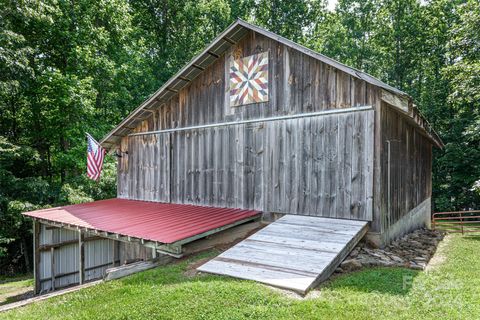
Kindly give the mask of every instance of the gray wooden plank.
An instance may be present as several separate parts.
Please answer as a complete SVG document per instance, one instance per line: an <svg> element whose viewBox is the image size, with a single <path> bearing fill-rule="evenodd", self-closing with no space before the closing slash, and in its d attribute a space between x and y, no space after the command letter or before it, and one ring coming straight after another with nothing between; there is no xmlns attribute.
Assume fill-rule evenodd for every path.
<svg viewBox="0 0 480 320"><path fill-rule="evenodd" d="M125 188L119 173L119 190L127 190L126 198L154 201L165 201L240 208L254 208L261 211L338 218L352 218L360 220L371 220L373 192L373 110L344 114L326 115L261 123L247 128L245 124L218 128L210 128L140 137L132 136L129 143L130 157L129 170L125 170ZM169 151L167 136L172 135L173 151Z"/></svg>
<svg viewBox="0 0 480 320"><path fill-rule="evenodd" d="M275 229L279 231L283 231L285 229L289 230L285 232L291 233L307 231L318 232L333 232L341 234L345 234L349 235L358 232L358 228L353 228L349 226L339 224L335 224L325 225L327 224L319 225L307 225L299 223L289 223L278 221Z"/></svg>
<svg viewBox="0 0 480 320"><path fill-rule="evenodd" d="M328 230L341 231L351 233L355 232L365 224L365 222L357 225L351 225L339 223L310 223L300 220L296 220L292 221L280 219L276 221L279 223L272 224L267 227L267 229L277 229L290 228L289 233L294 233L297 229L314 230Z"/></svg>
<svg viewBox="0 0 480 320"><path fill-rule="evenodd" d="M304 223L308 225L331 224L339 224L355 226L361 227L365 225L365 221L357 220L345 219L341 219L322 217L314 217L295 215L286 215L282 217L277 221L287 222L298 223Z"/></svg>
<svg viewBox="0 0 480 320"><path fill-rule="evenodd" d="M261 233L265 235L282 236L286 238L309 240L322 241L346 243L352 235L347 235L334 232L316 231L311 231L303 229L296 230L298 232L302 232L302 234L286 233L285 230L289 228L286 228L282 230L278 229L273 229L265 230Z"/></svg>
<svg viewBox="0 0 480 320"><path fill-rule="evenodd" d="M199 271L222 275L226 275L247 280L252 280L278 287L297 291L303 293L305 289L314 281L315 277L314 275L308 275L304 273L295 273L282 271L281 268L270 267L270 268L263 267L246 263L237 263L212 260L209 263L198 268Z"/></svg>
<svg viewBox="0 0 480 320"><path fill-rule="evenodd" d="M336 207L335 211L336 213L336 217L342 217L340 218L348 217L348 205L345 205L346 184L345 181L345 165L346 161L345 156L345 137L346 119L349 115L340 115L338 118L337 145L337 166L338 164L337 182L336 195L337 193L336 202Z"/></svg>
<svg viewBox="0 0 480 320"><path fill-rule="evenodd" d="M231 276L243 279L253 280L267 284L297 291L304 294L312 287L329 277L332 272L364 235L367 229L367 222L291 215L287 215L264 228L200 267L200 271Z"/></svg>
<svg viewBox="0 0 480 320"><path fill-rule="evenodd" d="M273 242L243 241L236 245L234 249L219 255L223 257L230 257L233 251L242 254L257 253L274 255L281 258L283 262L287 261L292 258L305 259L307 264L313 261L314 267L322 263L330 260L338 252L331 250L315 250L315 253L322 253L318 254L312 255L312 250L300 247L284 245Z"/></svg>
<svg viewBox="0 0 480 320"><path fill-rule="evenodd" d="M258 233L256 233L243 241L250 242L256 242L261 243L274 244L285 247L294 247L298 249L306 249L312 252L310 253L315 255L315 252L333 252L340 251L344 244L344 243L335 242L322 240L310 240L290 238L276 235L269 235Z"/></svg>
<svg viewBox="0 0 480 320"><path fill-rule="evenodd" d="M218 257L225 259L230 259L269 266L276 267L285 271L291 270L292 271L296 270L311 273L314 275L322 272L336 254L328 252L322 253L323 259L310 259L309 256L302 252L298 252L297 255L295 250L291 250L282 252L278 250L270 249L268 246L261 249L254 248L246 246L235 246L234 250L230 250L224 254L223 254Z"/></svg>

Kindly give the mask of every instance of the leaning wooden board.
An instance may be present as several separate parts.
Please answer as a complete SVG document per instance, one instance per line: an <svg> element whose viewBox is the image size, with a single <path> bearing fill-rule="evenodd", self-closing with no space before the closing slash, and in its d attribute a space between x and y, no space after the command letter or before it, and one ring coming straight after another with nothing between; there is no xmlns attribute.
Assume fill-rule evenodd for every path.
<svg viewBox="0 0 480 320"><path fill-rule="evenodd" d="M367 232L368 222L364 221L293 215L286 215L198 268L199 271L230 276L242 279L253 280L274 286L295 291L304 294L309 290L328 278L342 261Z"/></svg>

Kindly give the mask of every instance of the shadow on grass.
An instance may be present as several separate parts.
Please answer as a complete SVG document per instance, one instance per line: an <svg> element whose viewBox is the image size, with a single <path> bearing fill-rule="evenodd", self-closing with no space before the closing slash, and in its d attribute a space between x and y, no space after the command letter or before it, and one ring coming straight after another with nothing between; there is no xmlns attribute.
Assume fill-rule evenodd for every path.
<svg viewBox="0 0 480 320"><path fill-rule="evenodd" d="M225 276L214 275L206 273L200 273L196 272L196 268L205 263L209 260L217 256L220 252L214 248L177 261L172 263L139 273L120 279L121 282L126 285L136 285L140 284L145 285L174 285L189 282L211 282L220 280L223 281L241 281L237 279Z"/></svg>
<svg viewBox="0 0 480 320"><path fill-rule="evenodd" d="M33 289L28 291L24 292L11 296L6 297L5 300L1 301L0 299L0 306L20 301L26 299L34 297Z"/></svg>
<svg viewBox="0 0 480 320"><path fill-rule="evenodd" d="M404 296L411 290L414 279L420 272L420 271L403 268L369 268L353 273L339 276L331 280L326 286L333 289L345 289L369 293L377 293Z"/></svg>
<svg viewBox="0 0 480 320"><path fill-rule="evenodd" d="M473 234L466 234L465 236L464 234L464 238L468 240L479 241L480 241L480 234L472 235ZM480 229L479 232L480 233Z"/></svg>
<svg viewBox="0 0 480 320"><path fill-rule="evenodd" d="M7 284L12 282L16 282L26 280L30 280L31 278L33 283L33 275L31 274L17 274L19 275L9 276L0 276L0 285Z"/></svg>
<svg viewBox="0 0 480 320"><path fill-rule="evenodd" d="M137 274L120 279L121 282L125 285L131 285L135 286L139 285L156 286L178 285L191 282L201 282L205 283L218 281L227 282L241 281L241 280L225 276L215 275L204 273L198 273L194 275L185 275L187 270L185 267L181 268L166 266L160 266L160 267L142 272L142 273Z"/></svg>

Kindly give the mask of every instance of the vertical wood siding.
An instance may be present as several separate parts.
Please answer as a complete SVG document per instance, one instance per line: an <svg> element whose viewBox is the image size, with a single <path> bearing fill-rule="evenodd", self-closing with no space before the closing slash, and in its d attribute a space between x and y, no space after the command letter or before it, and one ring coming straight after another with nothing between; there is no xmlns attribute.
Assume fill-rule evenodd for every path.
<svg viewBox="0 0 480 320"><path fill-rule="evenodd" d="M381 194L382 228L386 229L426 199L431 197L432 187L431 183L432 143L409 122L406 117L387 104L382 102L381 115L381 151L380 155L381 163ZM388 155L388 141L390 141L390 162ZM387 175L390 167L390 179ZM390 184L390 196L388 190Z"/></svg>
<svg viewBox="0 0 480 320"><path fill-rule="evenodd" d="M119 185L125 187L118 192L124 197L132 199L225 207L257 209L261 211L368 220L372 219L373 140L374 110L366 111L246 124L129 137L128 165L123 162Z"/></svg>
<svg viewBox="0 0 480 320"><path fill-rule="evenodd" d="M138 126L135 132L156 130L249 119L305 113L333 109L347 108L355 106L374 105L379 96L379 89L360 79L355 78L345 73L272 39L250 32L240 41L167 102L163 103L152 110L152 115ZM229 62L235 52L241 52L242 57L269 51L269 102L256 103L235 107L230 107L229 98Z"/></svg>

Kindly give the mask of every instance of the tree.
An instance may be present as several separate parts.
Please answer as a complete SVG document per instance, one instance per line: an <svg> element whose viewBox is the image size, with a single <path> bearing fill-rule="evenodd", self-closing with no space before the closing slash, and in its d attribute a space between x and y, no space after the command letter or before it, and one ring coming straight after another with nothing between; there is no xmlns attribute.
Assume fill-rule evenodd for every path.
<svg viewBox="0 0 480 320"><path fill-rule="evenodd" d="M440 204L445 208L465 209L476 208L480 202L480 195L474 192L480 176L480 33L480 3L476 1L469 1L456 7L460 18L452 26L449 32L448 53L448 58L451 62L442 69L443 75L449 82L450 88L447 100L450 110L448 121L449 128L445 133L447 142L444 154L437 160L439 172L437 178L439 187L436 195Z"/></svg>
<svg viewBox="0 0 480 320"><path fill-rule="evenodd" d="M340 0L337 5L334 13L327 14L325 19L317 25L316 31L317 35L313 47L317 50L348 65L361 70L365 70L371 73L375 73L377 62L375 58L377 54L372 42L372 38L376 29L376 19L379 9L378 3L373 0L362 1L358 0Z"/></svg>

